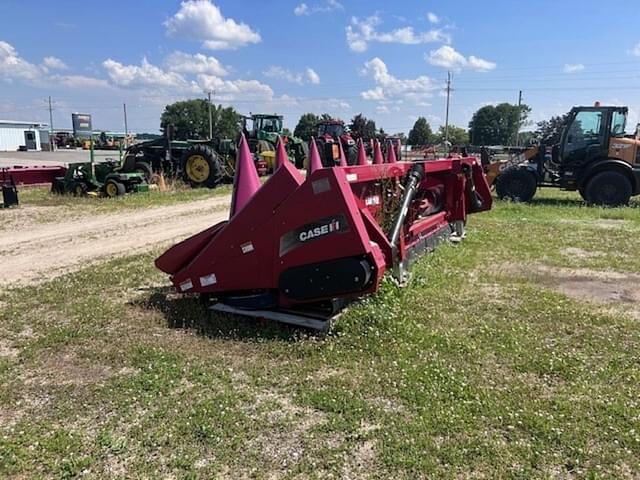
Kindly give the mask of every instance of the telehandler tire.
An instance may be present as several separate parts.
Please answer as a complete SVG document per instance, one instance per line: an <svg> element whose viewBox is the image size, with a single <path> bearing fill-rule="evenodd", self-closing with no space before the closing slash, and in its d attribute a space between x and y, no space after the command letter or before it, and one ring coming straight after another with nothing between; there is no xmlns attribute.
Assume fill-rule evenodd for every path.
<svg viewBox="0 0 640 480"><path fill-rule="evenodd" d="M622 173L615 171L604 171L593 176L588 182L584 191L586 200L589 204L608 207L612 207L628 205L632 194L632 186L630 180Z"/></svg>
<svg viewBox="0 0 640 480"><path fill-rule="evenodd" d="M535 176L530 172L524 169L516 167L511 167L504 170L499 176L496 183L496 192L499 199L506 199L518 202L528 202L532 200L537 190L537 182Z"/></svg>

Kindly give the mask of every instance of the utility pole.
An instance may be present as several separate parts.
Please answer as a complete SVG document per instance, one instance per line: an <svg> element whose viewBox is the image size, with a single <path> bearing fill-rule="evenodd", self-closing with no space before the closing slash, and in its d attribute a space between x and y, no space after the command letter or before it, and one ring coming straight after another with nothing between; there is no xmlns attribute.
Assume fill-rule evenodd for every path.
<svg viewBox="0 0 640 480"><path fill-rule="evenodd" d="M450 99L451 89L451 73L450 70L447 74L446 100L446 106L445 129L445 142L449 141L448 140L449 116Z"/></svg>
<svg viewBox="0 0 640 480"><path fill-rule="evenodd" d="M53 139L53 119L52 110L53 112L51 96L49 96L48 99L48 106L50 122L49 136L50 150L53 151L54 142Z"/></svg>
<svg viewBox="0 0 640 480"><path fill-rule="evenodd" d="M520 122L521 118L521 109L523 93L521 89L519 92L518 105L518 120L517 129L516 140L516 144L517 148L520 145L519 142Z"/></svg>
<svg viewBox="0 0 640 480"><path fill-rule="evenodd" d="M126 137L128 134L128 129L127 114L126 103L123 103L124 122L125 134Z"/></svg>
<svg viewBox="0 0 640 480"><path fill-rule="evenodd" d="M211 104L212 91L208 91L208 103L209 123L209 140L212 140L212 133L213 128L212 121L212 102Z"/></svg>

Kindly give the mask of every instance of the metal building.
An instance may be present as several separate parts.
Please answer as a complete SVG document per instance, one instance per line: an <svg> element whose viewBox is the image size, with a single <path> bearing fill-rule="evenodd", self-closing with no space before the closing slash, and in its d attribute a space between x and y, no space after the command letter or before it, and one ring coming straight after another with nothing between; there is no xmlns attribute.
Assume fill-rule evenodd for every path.
<svg viewBox="0 0 640 480"><path fill-rule="evenodd" d="M16 151L20 149L35 150L42 150L42 142L48 142L48 136L41 135L42 131L46 131L49 125L38 122L31 122L4 120L0 120L0 151Z"/></svg>

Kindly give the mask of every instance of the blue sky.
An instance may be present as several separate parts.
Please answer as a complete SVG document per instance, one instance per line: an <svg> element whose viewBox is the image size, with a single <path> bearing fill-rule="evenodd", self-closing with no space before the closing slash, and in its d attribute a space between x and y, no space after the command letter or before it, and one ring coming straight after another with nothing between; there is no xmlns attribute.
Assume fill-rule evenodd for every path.
<svg viewBox="0 0 640 480"><path fill-rule="evenodd" d="M50 94L54 102L54 126L69 128L71 111L92 113L95 128L123 130L122 104L127 103L129 128L134 131L157 131L163 105L176 100L204 96L204 91L213 90L215 102L234 106L239 112L277 112L285 115L285 124L293 128L302 112L328 113L347 120L361 111L389 132L408 131L418 116L426 116L435 128L443 122L445 107L443 89L448 69L453 76L451 123L465 127L474 111L486 104L507 101L516 103L519 90L523 90L524 101L532 107L531 120L536 121L567 111L574 105L601 102L629 105L634 126L640 110L640 12L635 1L620 1L613 6L602 1L439 1L281 0L272 2L231 0L153 1L31 1L27 9L23 1L3 0L0 18L0 119L49 121L45 100Z"/></svg>

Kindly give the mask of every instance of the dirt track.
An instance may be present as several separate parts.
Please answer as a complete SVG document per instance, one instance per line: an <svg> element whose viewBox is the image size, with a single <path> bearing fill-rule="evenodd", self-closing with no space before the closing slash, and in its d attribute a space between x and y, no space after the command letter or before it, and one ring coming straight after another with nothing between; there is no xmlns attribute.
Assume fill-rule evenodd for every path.
<svg viewBox="0 0 640 480"><path fill-rule="evenodd" d="M0 287L34 284L83 267L89 263L148 250L154 244L167 243L186 237L227 218L229 197L226 196L162 207L136 210L104 215L89 215L53 223L35 224L28 222L10 231L0 231L0 263L4 269L0 278Z"/></svg>

